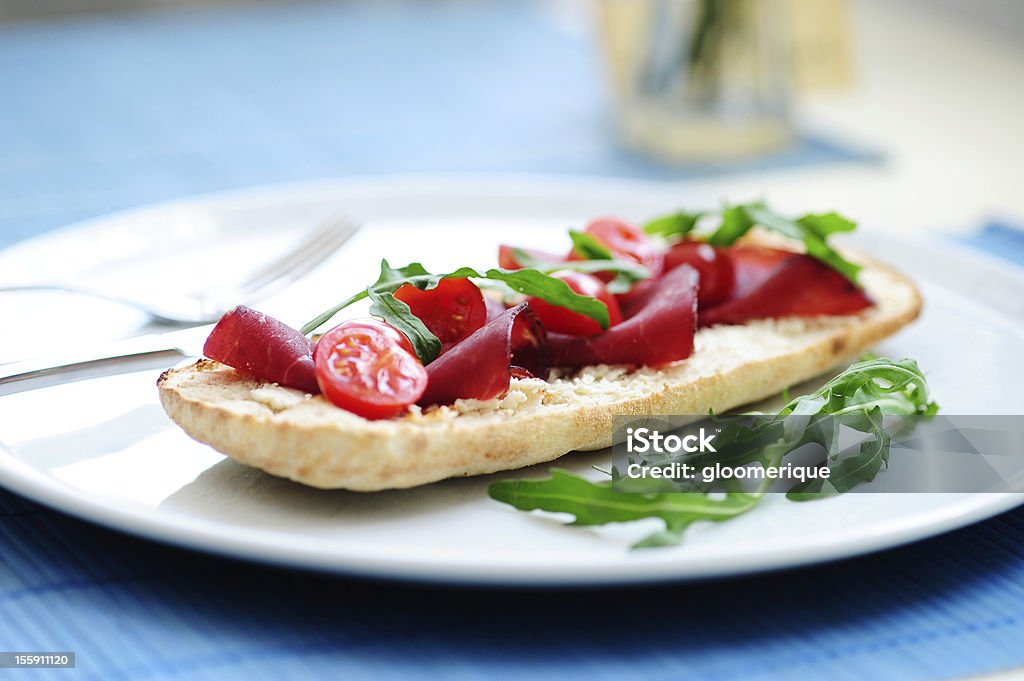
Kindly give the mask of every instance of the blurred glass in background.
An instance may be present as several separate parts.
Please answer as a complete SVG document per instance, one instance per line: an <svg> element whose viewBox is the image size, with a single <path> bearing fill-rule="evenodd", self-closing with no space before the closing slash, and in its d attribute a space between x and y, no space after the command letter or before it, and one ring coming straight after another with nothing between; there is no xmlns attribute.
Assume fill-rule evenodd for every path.
<svg viewBox="0 0 1024 681"><path fill-rule="evenodd" d="M849 20L846 0L601 0L600 23L618 125L627 145L668 161L686 162L747 157L777 150L795 141L793 102L796 89L840 86L849 83Z"/></svg>
<svg viewBox="0 0 1024 681"><path fill-rule="evenodd" d="M792 35L786 0L602 0L601 19L617 118L625 141L634 148L673 162L746 156L780 149L793 139L792 103Z"/></svg>

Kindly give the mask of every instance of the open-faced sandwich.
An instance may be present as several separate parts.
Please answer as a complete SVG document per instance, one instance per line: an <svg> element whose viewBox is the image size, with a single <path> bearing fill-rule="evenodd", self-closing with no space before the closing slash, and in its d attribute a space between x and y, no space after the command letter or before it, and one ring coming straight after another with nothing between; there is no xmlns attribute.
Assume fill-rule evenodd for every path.
<svg viewBox="0 0 1024 681"><path fill-rule="evenodd" d="M410 487L449 478L513 469L552 460L574 450L592 450L610 446L614 414L703 414L721 412L774 395L854 357L916 318L922 302L911 281L876 260L829 246L829 234L853 230L853 223L831 212L788 219L759 203L729 207L715 214L679 212L653 221L641 229L619 219L597 219L572 236L567 255L501 245L498 268L432 274L418 263L394 269L384 260L379 279L298 330L242 306L224 315L203 348L207 359L163 373L158 384L164 410L191 436L248 465L316 487L366 491ZM342 309L368 298L370 316L329 324Z"/></svg>

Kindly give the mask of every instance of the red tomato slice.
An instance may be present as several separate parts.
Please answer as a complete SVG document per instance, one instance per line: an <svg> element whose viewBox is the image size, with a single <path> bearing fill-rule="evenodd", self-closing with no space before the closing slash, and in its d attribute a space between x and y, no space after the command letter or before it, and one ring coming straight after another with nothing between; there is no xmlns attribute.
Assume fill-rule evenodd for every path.
<svg viewBox="0 0 1024 681"><path fill-rule="evenodd" d="M402 333L384 322L373 319L361 319L344 322L326 333L318 342L314 352L314 359L317 381L324 396L334 405L369 419L389 418L402 412L421 397L427 386L427 371L412 352L412 346Z"/></svg>
<svg viewBox="0 0 1024 681"><path fill-rule="evenodd" d="M520 263L516 255L515 251L521 251L530 257L541 262L548 263L556 263L564 261L560 256L544 251L533 249L520 248L513 246L503 244L499 246L499 255L498 257L499 267L511 270L522 269L524 265Z"/></svg>
<svg viewBox="0 0 1024 681"><path fill-rule="evenodd" d="M715 305L728 299L732 293L735 283L735 274L732 261L726 252L701 241L682 241L672 246L665 255L664 267L667 272L683 264L688 264L695 268L700 276L698 298L700 307Z"/></svg>
<svg viewBox="0 0 1024 681"><path fill-rule="evenodd" d="M529 297L528 302L547 330L575 336L591 336L603 332L597 321L585 315L552 304L536 297ZM594 276L578 272L563 270L550 275L566 282L572 290L579 294L593 297L605 303L608 308L610 324L612 327L623 319L617 300L607 290L603 282Z"/></svg>
<svg viewBox="0 0 1024 681"><path fill-rule="evenodd" d="M370 334L381 334L386 341L393 343L415 356L415 351L411 343L404 333L387 323L375 318L370 317L366 318L347 320L334 329L342 326L346 329L353 332L358 331ZM328 335L324 334L321 340Z"/></svg>
<svg viewBox="0 0 1024 681"><path fill-rule="evenodd" d="M413 314L443 343L455 343L465 338L484 325L487 320L487 308L481 290L468 279L464 278L441 279L436 288L425 290L419 289L409 284L405 284L396 290L395 297L409 305Z"/></svg>
<svg viewBox="0 0 1024 681"><path fill-rule="evenodd" d="M603 218L592 221L584 231L593 236L610 250L615 257L633 261L648 267L655 278L662 272L664 256L659 245L640 229L622 220L611 218ZM570 259L583 259L574 250L570 255Z"/></svg>

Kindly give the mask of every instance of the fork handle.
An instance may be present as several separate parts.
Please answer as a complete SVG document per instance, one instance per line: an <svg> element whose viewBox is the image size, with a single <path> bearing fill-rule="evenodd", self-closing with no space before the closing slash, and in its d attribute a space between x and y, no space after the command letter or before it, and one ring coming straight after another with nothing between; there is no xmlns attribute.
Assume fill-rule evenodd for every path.
<svg viewBox="0 0 1024 681"><path fill-rule="evenodd" d="M108 292L75 285L49 284L27 284L23 285L14 285L0 286L0 293L28 292L49 291L78 294L100 299L128 306L145 312L150 313L149 307L138 300L121 296L115 293Z"/></svg>
<svg viewBox="0 0 1024 681"><path fill-rule="evenodd" d="M148 315L155 321L168 324L192 324L205 323L216 320L223 311L218 308L206 309L203 305L208 305L204 299L198 297L192 301L197 307L194 312L188 313L181 311L165 309L156 304L118 294L118 293L70 284L27 284L21 285L0 286L0 293L43 291L53 291L83 295L136 309Z"/></svg>
<svg viewBox="0 0 1024 681"><path fill-rule="evenodd" d="M186 357L193 356L192 348L182 347L182 332L173 332L166 334L152 334L112 342L104 346L37 358L0 365L0 396L50 386L61 383L139 370L156 366L168 366ZM204 334L209 328L186 330L190 336Z"/></svg>

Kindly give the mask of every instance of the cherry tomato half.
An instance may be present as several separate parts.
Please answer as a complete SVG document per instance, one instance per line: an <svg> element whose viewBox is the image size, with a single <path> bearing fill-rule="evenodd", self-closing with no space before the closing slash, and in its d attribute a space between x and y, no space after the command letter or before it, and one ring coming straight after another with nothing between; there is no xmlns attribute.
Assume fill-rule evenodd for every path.
<svg viewBox="0 0 1024 681"><path fill-rule="evenodd" d="M435 288L423 290L406 283L395 291L395 297L409 305L412 312L443 343L454 343L463 339L481 327L487 321L487 309L481 290L467 278L441 279Z"/></svg>
<svg viewBox="0 0 1024 681"><path fill-rule="evenodd" d="M642 230L622 220L611 218L601 218L590 223L585 230L609 249L615 257L633 261L643 265L650 269L655 278L662 272L664 257L661 248ZM582 259L574 250L570 255L570 259Z"/></svg>
<svg viewBox="0 0 1024 681"><path fill-rule="evenodd" d="M552 304L536 297L530 297L528 301L531 307L540 319L545 328L550 331L577 336L589 336L601 333L602 329L597 321L585 315ZM618 302L607 290L603 282L595 276L578 272L564 270L555 272L551 275L566 282L572 290L581 295L593 297L605 303L608 308L610 323L613 327L623 319Z"/></svg>
<svg viewBox="0 0 1024 681"><path fill-rule="evenodd" d="M727 300L732 293L735 282L735 274L732 261L727 252L713 247L705 242L693 240L679 242L671 247L666 254L664 268L668 271L683 264L688 264L696 269L700 277L698 298L700 307L711 306Z"/></svg>
<svg viewBox="0 0 1024 681"><path fill-rule="evenodd" d="M396 344L411 354L415 355L415 351L411 343L404 333L387 323L375 318L363 318L347 320L334 329L342 327L353 332L357 330L370 334L381 334L386 341ZM321 340L328 335L324 334Z"/></svg>
<svg viewBox="0 0 1024 681"><path fill-rule="evenodd" d="M314 353L314 359L317 381L323 395L334 405L369 419L380 419L395 416L417 401L426 389L428 377L426 369L416 357L408 340L401 332L384 322L372 318L347 321L330 330L318 341Z"/></svg>

